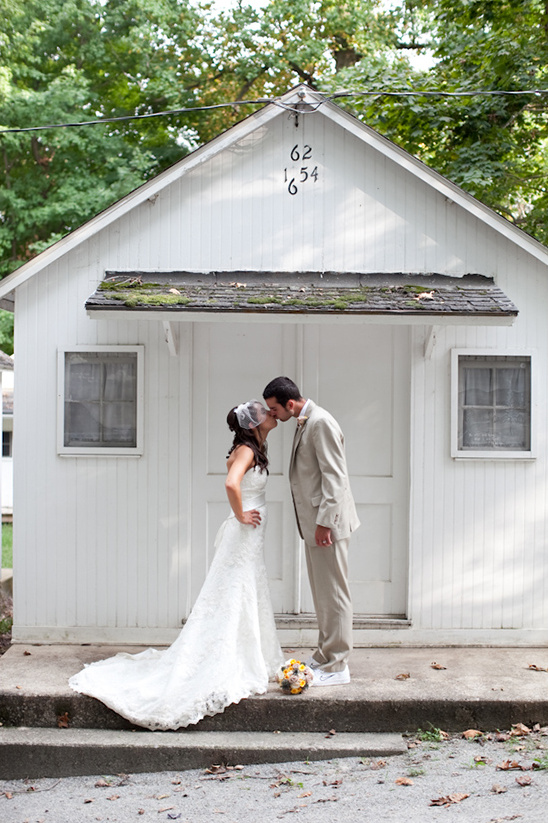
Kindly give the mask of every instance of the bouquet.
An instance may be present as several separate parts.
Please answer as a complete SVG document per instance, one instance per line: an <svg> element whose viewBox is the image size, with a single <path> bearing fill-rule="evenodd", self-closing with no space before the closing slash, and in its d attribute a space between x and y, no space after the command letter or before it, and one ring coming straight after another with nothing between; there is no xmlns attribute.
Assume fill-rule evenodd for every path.
<svg viewBox="0 0 548 823"><path fill-rule="evenodd" d="M300 694L308 688L314 677L312 670L303 663L295 659L290 659L285 662L278 673L278 680L282 690L291 694Z"/></svg>

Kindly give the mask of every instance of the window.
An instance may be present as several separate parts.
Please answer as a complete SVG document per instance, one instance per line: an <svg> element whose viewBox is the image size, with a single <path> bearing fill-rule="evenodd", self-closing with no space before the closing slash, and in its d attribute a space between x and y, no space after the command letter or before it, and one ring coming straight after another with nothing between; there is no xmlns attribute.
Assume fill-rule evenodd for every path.
<svg viewBox="0 0 548 823"><path fill-rule="evenodd" d="M59 355L59 380L60 384L59 403L60 416L59 435L59 454L142 454L141 419L142 367L142 347L121 346L89 348L62 351Z"/></svg>
<svg viewBox="0 0 548 823"><path fill-rule="evenodd" d="M2 457L12 457L12 441L13 431L9 430L4 430L2 433Z"/></svg>
<svg viewBox="0 0 548 823"><path fill-rule="evenodd" d="M453 407L454 411L452 456L491 457L532 456L531 356L527 355L492 355L454 352L453 373Z"/></svg>

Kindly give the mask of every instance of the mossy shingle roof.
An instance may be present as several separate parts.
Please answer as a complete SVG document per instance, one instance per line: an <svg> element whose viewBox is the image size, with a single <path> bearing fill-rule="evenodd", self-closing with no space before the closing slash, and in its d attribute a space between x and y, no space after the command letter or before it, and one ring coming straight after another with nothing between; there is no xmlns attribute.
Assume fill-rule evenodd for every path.
<svg viewBox="0 0 548 823"><path fill-rule="evenodd" d="M105 279L85 304L89 312L116 310L158 312L231 312L273 314L361 314L365 315L408 314L483 316L516 316L519 310L491 279L480 275L453 277L438 274L422 275L400 273L377 275L372 274L244 272L215 272L125 273L107 272Z"/></svg>

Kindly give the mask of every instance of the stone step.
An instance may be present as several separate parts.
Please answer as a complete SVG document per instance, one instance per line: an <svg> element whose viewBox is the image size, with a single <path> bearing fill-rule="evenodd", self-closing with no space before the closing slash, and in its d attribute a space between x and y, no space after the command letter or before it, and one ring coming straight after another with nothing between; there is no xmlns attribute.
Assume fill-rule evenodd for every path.
<svg viewBox="0 0 548 823"><path fill-rule="evenodd" d="M0 780L87 775L107 775L146 772L179 771L206 767L216 764L236 765L298 761L330 760L345 757L383 758L404 753L407 749L404 739L397 734L348 733L338 734L285 732L236 732L229 734L221 732L186 731L173 733L163 732L69 729L1 728L0 733Z"/></svg>

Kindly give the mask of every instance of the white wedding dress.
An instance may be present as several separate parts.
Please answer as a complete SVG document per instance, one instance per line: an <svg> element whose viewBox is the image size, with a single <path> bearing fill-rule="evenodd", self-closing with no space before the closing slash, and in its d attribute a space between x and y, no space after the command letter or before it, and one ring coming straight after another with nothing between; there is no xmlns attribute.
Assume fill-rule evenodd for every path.
<svg viewBox="0 0 548 823"><path fill-rule="evenodd" d="M69 680L70 686L76 691L96 698L121 715L136 724L152 730L172 730L194 724L206 716L222 712L227 706L251 695L266 692L268 682L284 661L277 637L263 554L266 521L265 492L267 474L256 467L246 472L241 485L243 510L258 509L262 515L259 527L240 524L232 513L222 525L215 541L217 549L208 574L191 614L176 641L166 650L149 649L134 655L123 653L89 665Z"/></svg>

